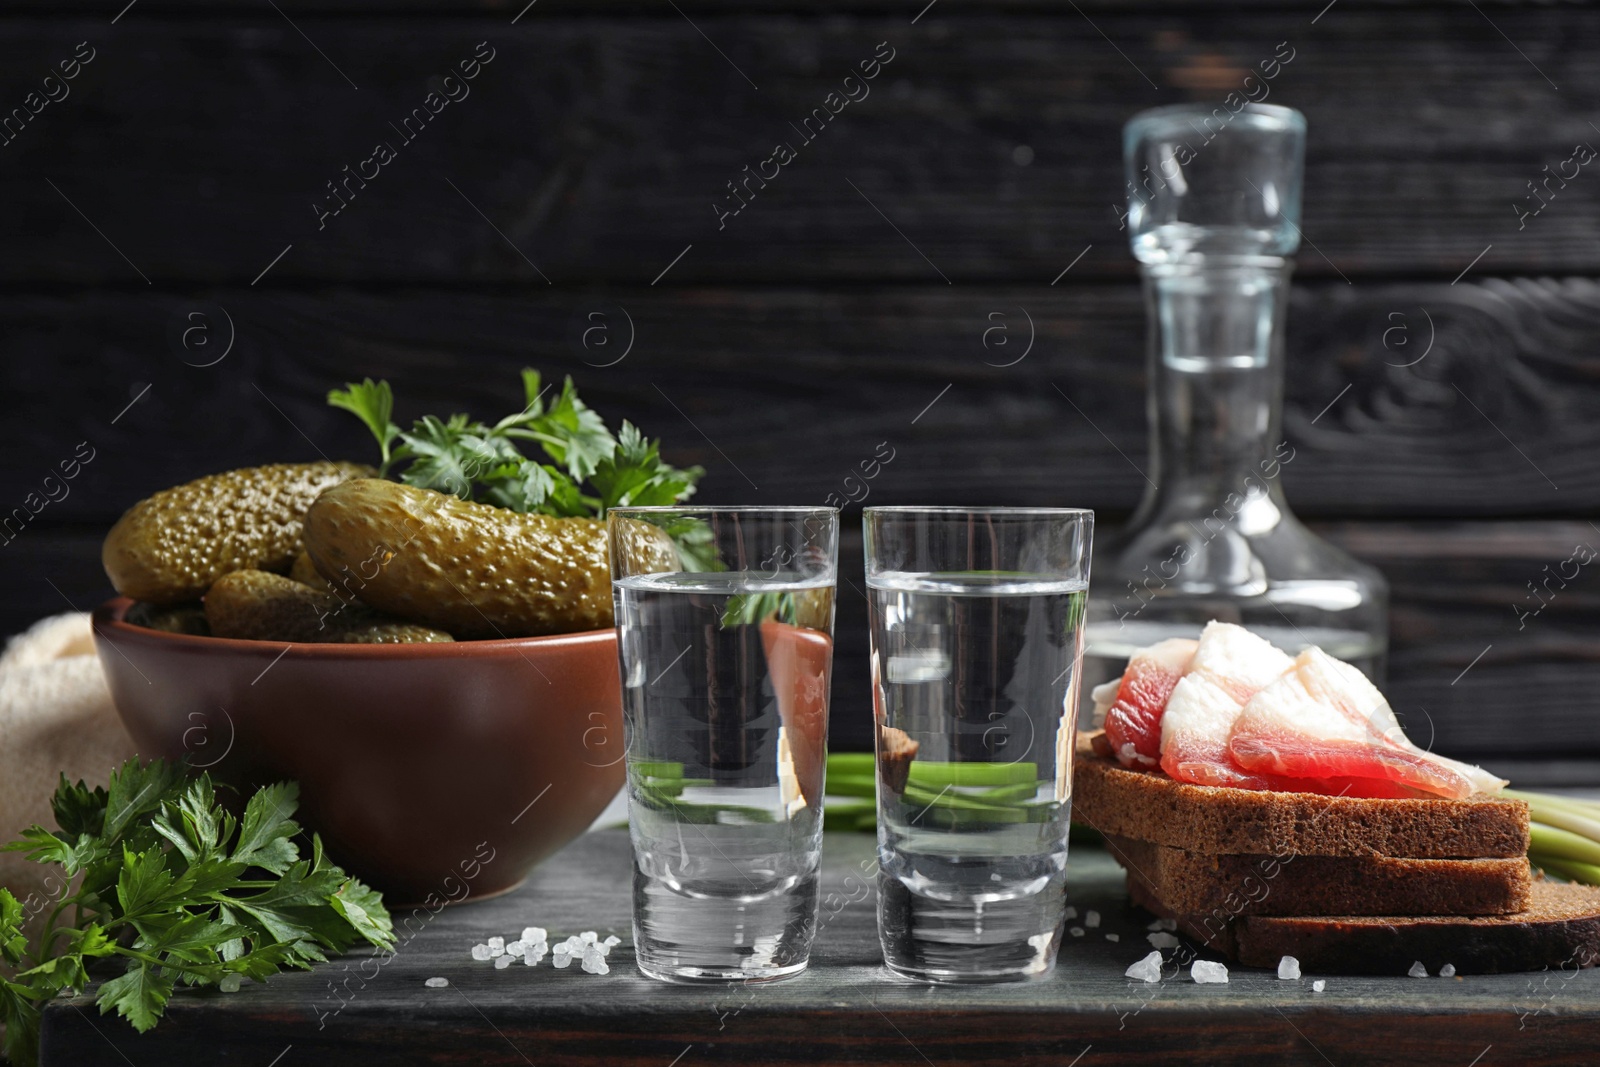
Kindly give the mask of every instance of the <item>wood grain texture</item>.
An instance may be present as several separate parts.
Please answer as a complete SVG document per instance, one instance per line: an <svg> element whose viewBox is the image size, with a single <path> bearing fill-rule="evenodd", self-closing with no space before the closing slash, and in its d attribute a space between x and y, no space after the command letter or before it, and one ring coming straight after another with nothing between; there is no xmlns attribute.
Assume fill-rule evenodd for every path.
<svg viewBox="0 0 1600 1067"><path fill-rule="evenodd" d="M231 995L178 995L157 1030L139 1037L119 1021L99 1018L88 998L55 1002L45 1011L45 1067L268 1061L288 1047L284 1064L551 1064L601 1063L661 1067L674 1063L1064 1065L1092 1045L1084 1064L1143 1065L1170 1057L1196 1065L1354 1063L1411 1067L1461 1067L1491 1044L1506 1061L1537 1067L1576 1062L1600 1041L1600 971L1560 974L1544 989L1538 974L1421 981L1404 977L1330 979L1325 994L1312 994L1309 981L1283 982L1270 972L1235 968L1227 986L1196 986L1182 976L1151 987L1124 978L1123 969L1150 950L1144 939L1149 916L1127 905L1118 868L1098 849L1077 849L1067 895L1075 906L1100 910L1104 924L1081 938L1067 937L1056 973L1039 982L996 987L936 988L891 980L881 966L872 897L874 841L868 834L831 834L825 844L820 929L810 970L795 981L763 986L677 987L644 979L631 965L628 838L618 830L589 834L534 872L527 886L507 896L434 916L386 963L339 962L310 974L287 975ZM468 958L469 946L494 934L513 934L529 923L545 926L556 936L588 929L621 935L607 977L517 965L502 972ZM444 990L422 986L433 975L451 980Z"/></svg>
<svg viewBox="0 0 1600 1067"><path fill-rule="evenodd" d="M1600 682L1600 642L1595 641L1600 585L1583 559L1600 557L1600 531L1588 520L1543 523L1335 524L1322 530L1343 547L1381 566L1392 585L1391 622L1392 648L1386 692L1411 738L1423 746L1493 762L1533 755L1593 758L1600 754L1595 695Z"/></svg>
<svg viewBox="0 0 1600 1067"><path fill-rule="evenodd" d="M646 0L537 0L535 7L524 0L295 0L284 10L296 18L360 14L380 17L392 15L447 17L469 15L508 21L525 12L523 19L538 13L602 12L608 15L663 17L662 5ZM886 0L674 0L686 13L861 13L912 17L928 5ZM1077 5L1086 12L1135 11L1149 15L1168 11L1249 8L1281 8L1284 0L1237 0L1231 3L1185 3L1180 0L1085 0ZM968 15L1057 12L1061 6L1051 0L938 0L941 12ZM255 13L240 9L220 9L208 0L137 0L141 14L167 17L252 18ZM7 12L19 15L81 15L90 19L106 15L105 5L92 0L14 0ZM1348 5L1369 11L1433 6L1430 0L1347 0ZM1490 0L1491 10L1531 6L1529 0Z"/></svg>
<svg viewBox="0 0 1600 1067"><path fill-rule="evenodd" d="M0 328L12 357L0 365L0 390L24 417L0 423L0 513L10 512L85 440L97 451L63 499L43 509L39 521L107 523L150 491L221 469L272 461L368 457L374 448L355 419L324 404L328 387L368 375L393 381L401 420L458 409L497 418L520 397L519 366L574 376L586 400L615 423L626 417L665 442L669 460L706 466L703 501L821 503L831 494L865 503L991 503L1089 506L1117 516L1137 503L1145 469L1144 317L1136 286L1087 287L609 290L500 296L419 291L379 294L349 289L311 294L213 290L191 296L0 296ZM1289 318L1285 433L1295 452L1282 477L1303 517L1581 515L1600 507L1600 363L1591 340L1600 326L1600 285L1583 278L1448 284L1300 285ZM869 482L861 469L886 440L895 455Z"/></svg>
<svg viewBox="0 0 1600 1067"><path fill-rule="evenodd" d="M1581 102L1599 91L1600 20L1585 8L1527 7L1506 14L1513 45L1481 13L1454 7L1370 13L1340 6L1313 24L1304 10L1103 11L1094 18L938 10L912 26L909 14L704 14L693 22L660 7L652 17L584 17L536 10L513 27L507 18L312 18L316 49L278 14L119 21L15 20L0 25L0 57L15 103L81 40L92 39L97 59L6 148L0 193L17 223L0 266L0 283L248 284L292 244L267 277L274 286L341 280L540 286L651 282L691 245L663 284L868 280L1047 283L1088 247L1073 277L1130 277L1134 271L1113 205L1125 201L1118 146L1121 124L1139 108L1186 99L1220 101L1284 46L1293 58L1268 85L1269 101L1301 105L1311 124L1302 273L1309 277L1414 274L1488 274L1591 271L1599 265L1600 181L1583 172L1522 227L1513 204L1579 143L1597 138ZM393 128L483 39L499 57L410 144ZM896 56L859 103L850 104L808 143L794 128L886 40ZM784 141L799 155L723 229L712 206ZM323 228L312 205L385 140L398 155Z"/></svg>

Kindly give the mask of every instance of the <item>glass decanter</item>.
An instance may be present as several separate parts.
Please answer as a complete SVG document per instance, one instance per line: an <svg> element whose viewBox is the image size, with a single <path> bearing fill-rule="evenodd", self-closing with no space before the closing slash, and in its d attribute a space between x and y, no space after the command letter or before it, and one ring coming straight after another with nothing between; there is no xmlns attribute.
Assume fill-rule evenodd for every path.
<svg viewBox="0 0 1600 1067"><path fill-rule="evenodd" d="M1309 531L1290 511L1282 485L1282 473L1295 462L1295 449L1281 434L1284 323L1292 254L1298 245L1306 122L1299 111L1252 104L1235 113L1192 104L1145 111L1126 124L1124 139L1129 201L1124 223L1142 269L1149 322L1148 382L1149 456L1144 497L1125 530L1095 555L1084 661L1085 708L1090 687L1120 674L1131 651L1168 637L1195 636L1210 618L1247 625L1291 654L1312 643L1360 668L1381 685L1387 646L1387 584L1380 573Z"/></svg>

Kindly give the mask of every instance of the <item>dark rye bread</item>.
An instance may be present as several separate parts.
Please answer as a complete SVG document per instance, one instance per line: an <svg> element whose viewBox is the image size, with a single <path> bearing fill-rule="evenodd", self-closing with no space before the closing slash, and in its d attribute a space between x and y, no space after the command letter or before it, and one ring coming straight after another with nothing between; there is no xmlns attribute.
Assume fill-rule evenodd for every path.
<svg viewBox="0 0 1600 1067"><path fill-rule="evenodd" d="M1102 833L1210 854L1364 856L1446 859L1525 856L1528 844L1529 812L1526 802L1479 794L1469 799L1370 799L1200 786L1177 782L1159 771L1130 770L1080 744L1074 766L1072 819Z"/></svg>
<svg viewBox="0 0 1600 1067"><path fill-rule="evenodd" d="M1174 914L1207 916L1402 915L1496 915L1523 911L1529 906L1532 879L1526 857L1479 859L1417 859L1384 857L1211 855L1113 836L1105 837L1107 850L1127 870L1137 875Z"/></svg>
<svg viewBox="0 0 1600 1067"><path fill-rule="evenodd" d="M1448 963L1460 974L1508 973L1549 969L1576 970L1600 963L1600 889L1539 879L1532 882L1530 907L1524 912L1506 916L1324 917L1241 916L1224 922L1174 914L1137 876L1129 875L1131 900L1160 917L1175 919L1183 935L1246 966L1275 967L1283 956L1296 957L1303 973L1404 975L1418 961L1433 975Z"/></svg>

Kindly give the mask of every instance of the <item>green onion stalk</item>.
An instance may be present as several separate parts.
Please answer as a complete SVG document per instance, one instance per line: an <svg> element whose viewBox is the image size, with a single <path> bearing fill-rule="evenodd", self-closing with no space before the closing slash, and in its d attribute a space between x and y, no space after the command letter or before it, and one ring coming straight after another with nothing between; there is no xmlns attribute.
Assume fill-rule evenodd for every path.
<svg viewBox="0 0 1600 1067"><path fill-rule="evenodd" d="M912 763L898 801L914 814L915 820L934 828L989 827L1001 824L1041 821L1052 817L1054 803L1040 800L1037 765L1027 763L952 762L921 760ZM870 831L876 827L876 772L873 753L830 753L827 763L827 800L824 811L824 824L827 829Z"/></svg>
<svg viewBox="0 0 1600 1067"><path fill-rule="evenodd" d="M1506 789L1504 796L1525 801L1530 805L1531 827L1529 862L1549 875L1569 881L1600 886L1600 803L1563 796Z"/></svg>

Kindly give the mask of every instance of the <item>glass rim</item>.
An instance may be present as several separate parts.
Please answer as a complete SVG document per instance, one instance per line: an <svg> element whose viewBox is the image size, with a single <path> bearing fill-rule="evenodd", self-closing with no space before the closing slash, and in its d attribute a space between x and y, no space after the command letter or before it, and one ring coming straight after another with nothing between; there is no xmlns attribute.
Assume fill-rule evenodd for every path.
<svg viewBox="0 0 1600 1067"><path fill-rule="evenodd" d="M840 507L825 505L808 506L760 505L743 506L733 505L671 505L619 506L606 509L606 516L616 513L660 514L693 512L714 513L759 513L766 514L787 513L798 514L831 512L836 515L842 511Z"/></svg>
<svg viewBox="0 0 1600 1067"><path fill-rule="evenodd" d="M871 513L947 515L961 514L980 515L1053 516L1057 517L1082 516L1094 517L1094 509L1084 508L1048 507L966 506L881 505L863 508L863 515Z"/></svg>
<svg viewBox="0 0 1600 1067"><path fill-rule="evenodd" d="M1141 111L1130 117L1125 124L1125 130L1153 126L1196 115L1211 116L1222 105L1195 101L1153 107ZM1306 130L1307 124L1304 113L1290 106L1250 101L1236 112L1229 112L1234 117L1246 116L1259 121L1263 120L1280 130Z"/></svg>

